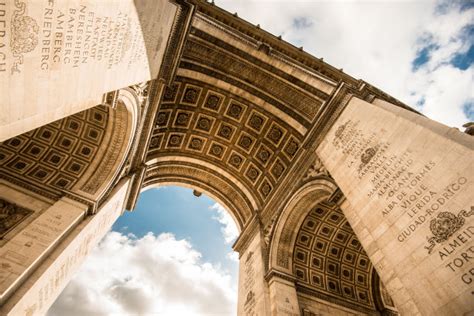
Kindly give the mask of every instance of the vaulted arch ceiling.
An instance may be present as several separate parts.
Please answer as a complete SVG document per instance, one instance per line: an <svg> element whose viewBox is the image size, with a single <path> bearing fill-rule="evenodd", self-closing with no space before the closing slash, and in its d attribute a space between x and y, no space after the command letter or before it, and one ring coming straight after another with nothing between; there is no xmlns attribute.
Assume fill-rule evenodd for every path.
<svg viewBox="0 0 474 316"><path fill-rule="evenodd" d="M310 211L299 228L293 252L293 271L299 291L308 293L324 299L364 311L376 311L376 306L374 296L375 291L379 291L378 286L373 280L374 268L368 257L341 211L338 207L320 204Z"/></svg>
<svg viewBox="0 0 474 316"><path fill-rule="evenodd" d="M150 144L148 156L149 160L172 156L183 157L182 162L198 160L209 168L215 167L226 171L219 174L232 183L239 184L247 193L253 209L261 209L272 195L284 176L288 173L289 168L301 151L302 135L286 122L273 115L269 112L240 96L199 81L178 77L171 89L167 90L157 116L156 125Z"/></svg>
<svg viewBox="0 0 474 316"><path fill-rule="evenodd" d="M72 190L86 173L90 165L95 162L101 146L110 138L113 119L109 119L110 109L104 106L98 106L44 126L5 141L0 146L0 173L2 177L22 186L42 189L51 196L59 196L63 190Z"/></svg>
<svg viewBox="0 0 474 316"><path fill-rule="evenodd" d="M193 164L203 169L216 169L218 177L235 185L250 214L238 214L245 225L253 213L261 211L276 194L304 152L303 145L307 141L322 105L329 100L331 93L337 88L337 83L323 76L312 74L273 56L268 55L256 41L250 41L237 32L232 33L198 13L194 18L179 65L175 81L166 88L159 107L147 157L148 170L154 170L165 161L173 160L175 166ZM160 181L158 172L148 171L147 178L149 182ZM190 182L195 175L189 174ZM221 191L218 186L213 191Z"/></svg>
<svg viewBox="0 0 474 316"><path fill-rule="evenodd" d="M203 169L215 169L222 180L235 184L237 192L252 214L258 213L263 220L269 220L274 213L296 189L296 185L314 160L317 141L323 131L329 127L336 114L354 93L361 97L372 98L376 95L383 98L391 98L361 81L356 79L247 22L240 20L211 4L200 1L191 1L196 7L177 65L176 78L167 86L161 99L146 159L148 167L146 178L148 182L160 181L156 168L166 160L173 160L176 166L192 163ZM249 222L250 216L239 214L245 224ZM221 188L214 186L213 191L218 192ZM195 175L190 174L190 181Z"/></svg>
<svg viewBox="0 0 474 316"><path fill-rule="evenodd" d="M136 124L125 104L121 100L115 109L102 105L83 111L12 138L0 144L0 178L56 201L65 194L91 205L101 200L120 170L120 166L126 158Z"/></svg>

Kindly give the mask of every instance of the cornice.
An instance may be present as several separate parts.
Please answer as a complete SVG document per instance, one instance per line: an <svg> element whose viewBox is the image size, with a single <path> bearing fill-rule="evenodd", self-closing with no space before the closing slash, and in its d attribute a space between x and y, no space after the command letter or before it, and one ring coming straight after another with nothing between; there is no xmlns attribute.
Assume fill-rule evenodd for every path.
<svg viewBox="0 0 474 316"><path fill-rule="evenodd" d="M287 281L294 283L296 282L296 278L294 276L284 272L278 271L274 269L270 269L266 274L264 278L267 283L271 283L269 282L274 278L280 278Z"/></svg>
<svg viewBox="0 0 474 316"><path fill-rule="evenodd" d="M170 85L174 79L181 57L183 51L183 47L189 31L194 11L194 5L185 0L171 0L177 7L177 11L171 30L160 71L158 79L162 80L168 85Z"/></svg>
<svg viewBox="0 0 474 316"><path fill-rule="evenodd" d="M358 80L338 69L324 62L322 58L319 59L304 51L302 47L297 47L283 40L280 36L276 36L260 28L260 25L254 25L238 17L237 13L232 14L217 6L213 2L209 3L202 0L187 0L191 3L195 5L197 11L206 15L223 24L236 30L257 42L265 44L271 49L272 54L282 57L290 58L303 67L315 70L319 73L337 82L344 81L357 87Z"/></svg>

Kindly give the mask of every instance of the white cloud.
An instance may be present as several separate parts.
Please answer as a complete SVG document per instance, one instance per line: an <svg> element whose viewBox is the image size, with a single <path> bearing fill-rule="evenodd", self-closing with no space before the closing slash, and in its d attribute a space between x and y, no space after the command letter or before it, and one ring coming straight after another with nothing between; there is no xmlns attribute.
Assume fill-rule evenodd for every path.
<svg viewBox="0 0 474 316"><path fill-rule="evenodd" d="M472 38L463 33L467 25L472 25L474 20L474 8L459 10L460 1L453 3L446 1L440 11L440 2L430 1L281 1L243 0L222 0L215 3L231 12L238 12L239 16L276 35L282 35L284 40L300 46L318 58L322 57L329 63L355 77L360 78L378 87L397 98L420 110L427 116L450 126L459 127L468 120L462 109L463 105L474 101L474 65L465 70L460 70L449 63L456 53L466 52L473 43ZM430 60L415 72L412 64L420 50L429 43L438 48L430 53Z"/></svg>
<svg viewBox="0 0 474 316"><path fill-rule="evenodd" d="M230 252L225 256L230 260L235 262L239 262L239 253L238 253L234 251Z"/></svg>
<svg viewBox="0 0 474 316"><path fill-rule="evenodd" d="M156 236L151 233L139 239L116 232L109 232L88 258L78 274L69 284L49 311L48 316L61 315L129 315L133 314L180 315L232 315L236 313L236 301L237 295L232 284L231 276L210 263L201 262L201 254L192 248L187 240L176 240L172 234L166 233Z"/></svg>
<svg viewBox="0 0 474 316"><path fill-rule="evenodd" d="M224 207L217 203L210 207L211 209L216 211L217 215L212 218L220 222L223 226L221 229L225 242L228 244L232 243L238 236L239 232L235 222L228 212Z"/></svg>

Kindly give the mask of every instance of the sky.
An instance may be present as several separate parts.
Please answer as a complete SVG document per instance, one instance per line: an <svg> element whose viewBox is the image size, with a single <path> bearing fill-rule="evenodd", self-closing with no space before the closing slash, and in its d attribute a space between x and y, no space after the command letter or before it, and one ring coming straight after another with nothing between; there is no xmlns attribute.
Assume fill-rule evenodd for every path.
<svg viewBox="0 0 474 316"><path fill-rule="evenodd" d="M173 186L169 187L152 188L141 193L135 210L122 215L96 249L89 256L79 271L50 309L48 315L64 316L107 315L236 315L238 260L237 254L231 250L231 246L238 234L237 227L225 209L204 194L199 197L194 196L191 189Z"/></svg>
<svg viewBox="0 0 474 316"><path fill-rule="evenodd" d="M215 3L232 13L237 12L240 17L299 47L303 46L304 50L355 77L363 79L418 110L430 118L461 130L463 124L474 119L474 0L437 2L433 1L300 1L241 0L221 1ZM236 315L237 256L230 248L238 233L234 223L223 207L204 195L196 199L189 188L165 187L142 192L136 210L121 217L92 254L50 310L48 315L115 315L138 314L173 315Z"/></svg>

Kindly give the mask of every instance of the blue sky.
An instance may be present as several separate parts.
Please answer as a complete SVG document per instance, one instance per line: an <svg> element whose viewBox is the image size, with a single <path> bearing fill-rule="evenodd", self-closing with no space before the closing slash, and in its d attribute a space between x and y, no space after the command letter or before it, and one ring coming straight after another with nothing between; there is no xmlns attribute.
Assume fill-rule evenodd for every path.
<svg viewBox="0 0 474 316"><path fill-rule="evenodd" d="M226 255L232 251L230 242L226 242L222 230L225 226L218 220L219 216L216 210L216 202L204 194L199 197L194 196L191 189L174 186L169 187L153 188L141 193L136 208L133 212L127 212L113 225L112 230L123 233L133 233L137 238L141 238L150 231L156 234L163 232L172 232L177 239L187 239L202 255L202 260L216 264L220 264L229 269L233 276L237 276L237 262Z"/></svg>
<svg viewBox="0 0 474 316"><path fill-rule="evenodd" d="M474 1L303 1L238 0L216 1L216 4L254 24L260 24L262 28L307 51L357 78L363 79L417 109L427 116L446 125L462 129L461 125L474 118ZM136 210L121 217L113 227L114 232L108 234L52 308L50 315L120 314L157 312L161 315L235 315L237 272L236 256L231 251L232 240L237 233L224 209L206 196L194 197L190 189L166 187L146 191L141 194Z"/></svg>
<svg viewBox="0 0 474 316"><path fill-rule="evenodd" d="M236 299L238 268L236 253L232 251L231 246L238 233L236 227L228 213L218 204L204 194L199 197L194 196L192 189L172 186L170 187L152 188L141 193L135 210L122 215L99 245L90 255L79 272L70 283L49 311L49 315L110 315L121 314L196 315L231 315L236 313Z"/></svg>

